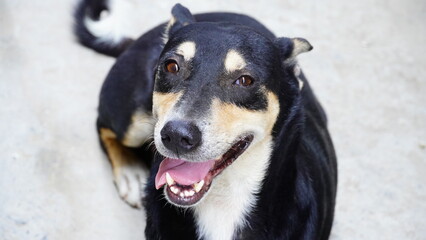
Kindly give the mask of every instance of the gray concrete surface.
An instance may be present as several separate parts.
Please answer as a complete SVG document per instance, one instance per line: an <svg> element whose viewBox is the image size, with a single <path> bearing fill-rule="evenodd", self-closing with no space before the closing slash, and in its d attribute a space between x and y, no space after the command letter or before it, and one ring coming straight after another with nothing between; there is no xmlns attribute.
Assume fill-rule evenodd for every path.
<svg viewBox="0 0 426 240"><path fill-rule="evenodd" d="M300 57L301 64L329 116L330 127L339 159L339 187L335 220L331 239L426 239L426 27L426 2L422 0L400 1L396 0L324 1L274 1L261 3L231 0L213 0L209 1L181 1L194 12L223 10L247 13L259 19L280 36L299 36L307 38L315 47L313 51ZM1 0L0 5L0 148L0 239L143 239L144 213L131 208L119 199L112 182L110 167L98 145L95 127L97 99L101 84L114 60L83 48L75 43L71 30L71 12L75 1L57 1ZM144 1L130 0L138 19L133 26L139 33L167 19L173 1Z"/></svg>

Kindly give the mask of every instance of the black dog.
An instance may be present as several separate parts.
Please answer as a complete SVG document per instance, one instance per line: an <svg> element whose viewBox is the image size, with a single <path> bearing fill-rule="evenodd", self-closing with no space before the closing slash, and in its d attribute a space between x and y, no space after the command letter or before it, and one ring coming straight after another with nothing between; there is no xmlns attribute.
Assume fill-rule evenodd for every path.
<svg viewBox="0 0 426 240"><path fill-rule="evenodd" d="M112 42L95 35L87 26L99 19L101 12L109 9L103 1L83 1L76 10L76 33L81 43L101 53L118 57L101 90L97 127L102 145L112 163L116 183L121 196L132 205L140 207L139 189L143 183L143 168L137 163L140 158L150 167L150 175L146 185L144 203L147 213L146 238L152 239L328 239L333 219L337 180L336 157L327 129L326 116L296 62L296 55L313 49L306 40L299 38L277 38L261 24L248 16L230 13L212 13L193 15L181 5L173 6L171 22L154 28L136 40L121 38ZM158 154L153 155L147 145L153 137Z"/></svg>

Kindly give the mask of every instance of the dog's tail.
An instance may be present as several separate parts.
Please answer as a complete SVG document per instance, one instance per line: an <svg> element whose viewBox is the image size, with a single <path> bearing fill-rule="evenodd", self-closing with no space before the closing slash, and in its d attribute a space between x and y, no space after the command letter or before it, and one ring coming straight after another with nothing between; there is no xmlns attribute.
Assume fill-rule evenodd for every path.
<svg viewBox="0 0 426 240"><path fill-rule="evenodd" d="M74 32L78 40L81 44L98 52L113 57L117 57L127 49L134 41L132 38L126 37L123 31L123 27L120 23L120 16L116 16L112 14L115 8L121 6L116 4L117 1L111 0L80 0L75 10L74 17L75 19Z"/></svg>

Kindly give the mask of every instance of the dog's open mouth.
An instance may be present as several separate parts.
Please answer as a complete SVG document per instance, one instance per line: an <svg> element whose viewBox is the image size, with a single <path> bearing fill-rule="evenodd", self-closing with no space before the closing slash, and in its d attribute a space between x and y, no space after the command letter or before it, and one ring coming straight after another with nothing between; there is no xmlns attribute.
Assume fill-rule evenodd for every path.
<svg viewBox="0 0 426 240"><path fill-rule="evenodd" d="M164 191L169 201L179 206L187 207L195 204L203 198L203 197L208 191L214 178L222 172L227 167L233 163L249 146L253 139L253 135L248 135L235 143L220 159L201 162L190 162L178 159L165 158L161 163L155 179L156 188L158 189L165 185L165 189Z"/></svg>

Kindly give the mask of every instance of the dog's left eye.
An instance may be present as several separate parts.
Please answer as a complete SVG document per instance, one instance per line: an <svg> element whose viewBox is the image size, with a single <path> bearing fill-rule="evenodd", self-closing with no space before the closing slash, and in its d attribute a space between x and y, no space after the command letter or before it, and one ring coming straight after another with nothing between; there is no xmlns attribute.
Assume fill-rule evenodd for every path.
<svg viewBox="0 0 426 240"><path fill-rule="evenodd" d="M167 62L166 60L165 66L165 70L170 73L177 74L175 73L179 72L179 66L176 61L172 60L168 60Z"/></svg>
<svg viewBox="0 0 426 240"><path fill-rule="evenodd" d="M240 77L236 80L234 82L235 85L240 85L246 87L252 85L254 81L252 77L247 75L244 75Z"/></svg>

